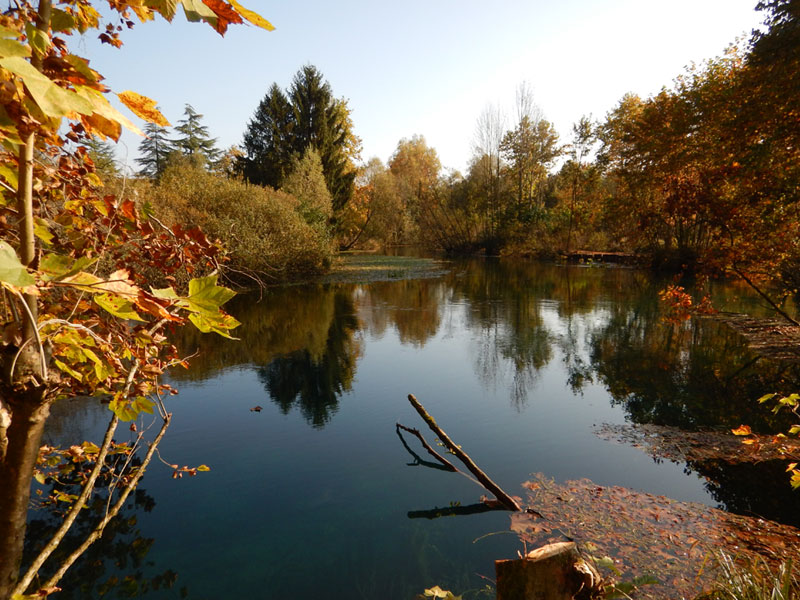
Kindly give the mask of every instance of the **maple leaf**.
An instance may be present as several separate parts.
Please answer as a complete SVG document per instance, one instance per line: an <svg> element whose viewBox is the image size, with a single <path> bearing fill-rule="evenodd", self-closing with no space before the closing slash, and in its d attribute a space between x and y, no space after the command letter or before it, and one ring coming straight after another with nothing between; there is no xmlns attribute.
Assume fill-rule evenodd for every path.
<svg viewBox="0 0 800 600"><path fill-rule="evenodd" d="M244 22L241 15L234 10L232 6L222 0L203 0L203 3L211 9L217 16L217 20L214 26L218 33L224 35L229 24L240 24Z"/></svg>

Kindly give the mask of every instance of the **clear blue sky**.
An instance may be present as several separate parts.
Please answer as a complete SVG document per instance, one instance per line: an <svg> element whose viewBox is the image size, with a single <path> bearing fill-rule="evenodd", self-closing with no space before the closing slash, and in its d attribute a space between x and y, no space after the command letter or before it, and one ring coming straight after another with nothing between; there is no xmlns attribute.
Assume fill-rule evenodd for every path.
<svg viewBox="0 0 800 600"><path fill-rule="evenodd" d="M537 104L567 142L572 124L586 113L601 119L627 91L647 96L668 85L690 63L720 55L726 46L758 25L763 17L754 11L756 0L495 0L491 3L471 0L409 0L403 3L359 0L266 3L258 0L241 0L245 6L262 14L277 27L272 33L251 26L232 26L223 39L205 24L188 24L180 13L170 25L160 19L123 33L125 45L119 51L88 38L74 40L78 53L87 57L115 91L130 89L156 99L169 120L176 125L186 103L192 104L223 148L238 143L256 107L273 81L285 89L302 64L315 64L330 83L336 96L348 98L357 135L363 140L363 161L375 156L386 162L400 139L420 133L438 152L444 166L464 171L472 151L475 121L487 102L503 106L511 115L516 87L525 80L532 87ZM132 162L140 139L125 133L117 155Z"/></svg>

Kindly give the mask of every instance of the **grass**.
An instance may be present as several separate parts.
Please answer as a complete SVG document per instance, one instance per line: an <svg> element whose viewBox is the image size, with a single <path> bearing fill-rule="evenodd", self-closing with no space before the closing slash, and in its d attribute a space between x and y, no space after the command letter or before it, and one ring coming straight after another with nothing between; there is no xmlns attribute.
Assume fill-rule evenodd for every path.
<svg viewBox="0 0 800 600"><path fill-rule="evenodd" d="M703 596L697 600L800 600L800 581L793 571L792 561L788 560L780 564L775 570L771 570L764 561L754 562L744 565L739 564L729 555L723 554L718 558L719 570L716 586L712 592Z"/></svg>

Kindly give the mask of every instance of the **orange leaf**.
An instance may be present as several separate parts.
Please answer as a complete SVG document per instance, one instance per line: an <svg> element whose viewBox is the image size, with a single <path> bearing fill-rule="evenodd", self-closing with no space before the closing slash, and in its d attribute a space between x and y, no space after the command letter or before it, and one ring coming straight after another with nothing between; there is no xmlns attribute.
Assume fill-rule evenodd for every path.
<svg viewBox="0 0 800 600"><path fill-rule="evenodd" d="M752 433L751 428L747 425L741 425L740 427L731 430L733 434L738 436L751 435Z"/></svg>
<svg viewBox="0 0 800 600"><path fill-rule="evenodd" d="M132 91L125 91L117 94L121 102L135 114L146 121L165 127L171 125L168 121L156 107L156 101Z"/></svg>
<svg viewBox="0 0 800 600"><path fill-rule="evenodd" d="M184 320L180 317L172 314L163 306L153 299L141 292L134 302L141 310L159 318L166 319L175 322L181 322Z"/></svg>
<svg viewBox="0 0 800 600"><path fill-rule="evenodd" d="M89 115L81 115L81 122L87 132L105 138L110 138L118 142L121 132L121 125L117 122L106 118L96 113Z"/></svg>
<svg viewBox="0 0 800 600"><path fill-rule="evenodd" d="M248 21L253 24L266 30L271 31L275 29L271 23L258 14L243 7L235 0L230 0L230 3L237 12Z"/></svg>
<svg viewBox="0 0 800 600"><path fill-rule="evenodd" d="M203 3L211 9L217 16L217 21L214 28L222 35L226 32L228 24L239 24L243 23L242 17L227 3L222 0L203 0Z"/></svg>

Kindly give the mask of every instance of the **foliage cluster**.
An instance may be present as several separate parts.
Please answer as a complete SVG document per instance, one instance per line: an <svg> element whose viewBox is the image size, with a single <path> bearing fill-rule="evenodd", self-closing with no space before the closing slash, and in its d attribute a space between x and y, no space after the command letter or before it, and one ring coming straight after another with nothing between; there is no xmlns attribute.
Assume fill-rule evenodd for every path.
<svg viewBox="0 0 800 600"><path fill-rule="evenodd" d="M373 161L360 172L353 204L344 220L347 244L419 242L450 252L563 255L577 249L633 252L663 268L738 277L760 290L766 282L778 283L782 294L797 294L800 259L800 170L797 75L800 70L800 46L797 3L790 0L769 0L756 7L765 14L765 29L755 32L744 48L731 47L724 56L692 67L650 99L627 94L600 123L585 117L575 124L569 144L560 142L552 126L535 106L527 86L518 88L515 117L510 126L501 111L489 105L477 120L473 158L466 174L443 173L434 151L419 137L401 141L387 168Z"/></svg>
<svg viewBox="0 0 800 600"><path fill-rule="evenodd" d="M297 189L306 204L284 192L218 176L188 162L178 162L167 167L158 182L146 192L149 203L159 219L170 225L179 224L182 228L199 227L210 236L224 241L230 261L222 268L226 278L240 285L248 285L285 280L321 273L329 266L332 256L332 248L325 229L311 225L302 217L303 208L316 219L324 216L325 194L321 194L322 200L310 191Z"/></svg>
<svg viewBox="0 0 800 600"><path fill-rule="evenodd" d="M277 84L273 84L257 108L244 134L243 155L237 158L236 168L250 183L281 188L292 167L292 163L302 158L310 147L316 151L321 161L326 184L332 199L332 207L335 212L341 211L351 199L353 192L353 182L356 174L355 163L360 153L360 140L353 134L353 126L346 100L335 98L331 87L314 65L306 65L297 72L289 89L284 93Z"/></svg>
<svg viewBox="0 0 800 600"><path fill-rule="evenodd" d="M218 285L216 274L191 279L184 295L169 286L155 289L148 286L137 266L159 264L166 275L180 267L192 274L199 265L214 267L220 251L198 229L166 228L148 218L131 199L106 194L86 145L94 138L118 140L123 126L138 132L137 126L110 105L102 78L83 57L73 54L65 37L94 31L102 41L119 48L121 31L160 16L171 22L180 4L190 21L204 21L223 34L229 25L248 21L269 30L269 23L234 0L206 2L109 1L106 20L93 4L84 0L62 0L56 7L51 0L18 0L0 16L0 178L0 280L4 337L0 360L0 599L23 597L30 586L39 598L58 590L56 584L79 555L99 537L136 487L171 419L162 399L171 389L158 378L169 366L183 363L163 333L166 326L191 323L201 331L229 336L237 321L219 309L234 293ZM20 569L31 483L39 457L39 445L51 404L62 396L80 394L105 397L111 412L105 439L97 448L95 464L60 527L24 574ZM41 567L63 540L91 495L109 452L118 423L157 411L163 424L137 468L127 459L128 475L117 480L116 497L81 545L66 558L47 581L34 581ZM153 101L129 90L116 96L139 117L158 125L168 125Z"/></svg>

